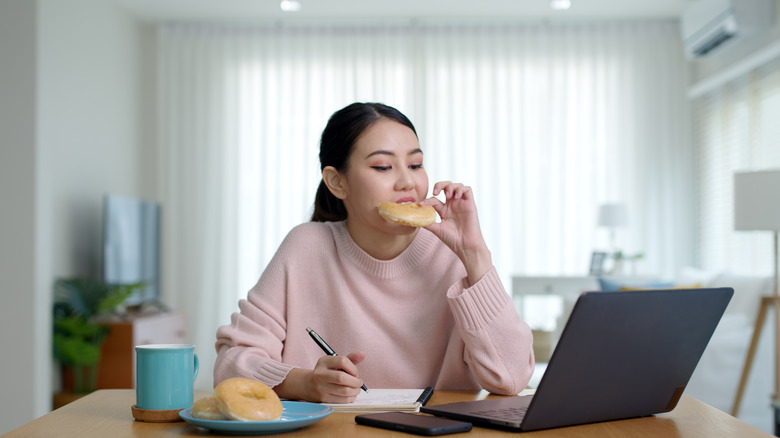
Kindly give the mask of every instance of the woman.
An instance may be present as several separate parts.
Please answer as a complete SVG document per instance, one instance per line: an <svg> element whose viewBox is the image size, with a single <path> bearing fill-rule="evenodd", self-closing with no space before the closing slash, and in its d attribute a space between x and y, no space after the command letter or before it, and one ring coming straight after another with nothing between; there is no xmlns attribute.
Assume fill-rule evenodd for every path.
<svg viewBox="0 0 780 438"><path fill-rule="evenodd" d="M443 193L445 200L427 196L428 180L417 135L412 123L395 108L375 103L354 103L334 113L323 131L320 148L322 176L312 221L295 227L288 235L246 299L241 301L230 325L218 328L214 385L229 377L250 377L271 385L280 397L316 402L347 403L354 400L364 383L369 388L390 388L485 389L498 394L517 394L530 380L534 363L530 328L519 318L499 278L480 230L472 189L456 182L437 182L432 189L433 197ZM413 202L434 207L442 221L421 229L387 222L379 216L377 207L382 201ZM354 352L346 356L325 356L306 331L307 326L318 332L338 352Z"/></svg>

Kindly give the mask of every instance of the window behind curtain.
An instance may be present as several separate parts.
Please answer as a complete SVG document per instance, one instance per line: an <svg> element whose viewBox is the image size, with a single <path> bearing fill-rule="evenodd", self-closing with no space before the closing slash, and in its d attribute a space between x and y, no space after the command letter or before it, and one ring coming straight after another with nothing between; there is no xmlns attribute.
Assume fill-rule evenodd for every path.
<svg viewBox="0 0 780 438"><path fill-rule="evenodd" d="M699 202L698 257L703 268L717 270L727 268L746 274L768 275L772 273L772 244L771 233L759 231L734 231L734 208L733 175L735 171L754 170L780 167L780 60L777 60L698 99L695 105L699 181L697 190Z"/></svg>

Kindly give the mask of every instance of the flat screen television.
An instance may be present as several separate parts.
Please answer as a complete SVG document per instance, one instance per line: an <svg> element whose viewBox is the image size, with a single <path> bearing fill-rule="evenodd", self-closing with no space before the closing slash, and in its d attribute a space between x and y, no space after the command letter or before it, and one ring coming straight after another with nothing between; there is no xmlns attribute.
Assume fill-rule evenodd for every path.
<svg viewBox="0 0 780 438"><path fill-rule="evenodd" d="M136 306L148 303L159 303L160 295L160 244L161 206L157 202L121 195L109 194L104 197L103 228L103 281L112 284L130 284L143 282L145 286L127 299L124 304L128 306Z"/></svg>

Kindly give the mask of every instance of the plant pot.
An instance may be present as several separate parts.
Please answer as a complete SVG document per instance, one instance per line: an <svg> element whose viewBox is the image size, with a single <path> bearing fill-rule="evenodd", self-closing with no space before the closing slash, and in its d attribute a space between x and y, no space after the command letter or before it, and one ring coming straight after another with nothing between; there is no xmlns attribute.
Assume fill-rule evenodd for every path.
<svg viewBox="0 0 780 438"><path fill-rule="evenodd" d="M776 436L780 436L780 405L776 402L773 407L774 411L774 435Z"/></svg>
<svg viewBox="0 0 780 438"><path fill-rule="evenodd" d="M54 410L66 405L79 399L88 394L76 394L64 392L60 392L54 394L52 398L52 409Z"/></svg>
<svg viewBox="0 0 780 438"><path fill-rule="evenodd" d="M97 378L98 368L96 363L92 365L76 366L62 366L62 391L67 393L80 394L85 394L94 391L97 387Z"/></svg>

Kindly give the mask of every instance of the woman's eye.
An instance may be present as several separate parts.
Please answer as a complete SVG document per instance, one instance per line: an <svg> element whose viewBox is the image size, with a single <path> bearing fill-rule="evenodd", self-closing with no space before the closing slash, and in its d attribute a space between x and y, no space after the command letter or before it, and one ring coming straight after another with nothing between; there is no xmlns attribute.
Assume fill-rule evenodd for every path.
<svg viewBox="0 0 780 438"><path fill-rule="evenodd" d="M390 169L392 167L388 166L371 166L371 168L372 168L379 171L386 171Z"/></svg>
<svg viewBox="0 0 780 438"><path fill-rule="evenodd" d="M423 165L422 163L418 164L414 164L410 166L411 169L416 170L420 169L424 166Z"/></svg>

